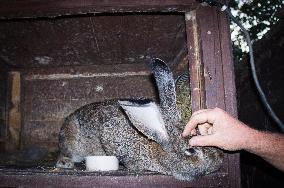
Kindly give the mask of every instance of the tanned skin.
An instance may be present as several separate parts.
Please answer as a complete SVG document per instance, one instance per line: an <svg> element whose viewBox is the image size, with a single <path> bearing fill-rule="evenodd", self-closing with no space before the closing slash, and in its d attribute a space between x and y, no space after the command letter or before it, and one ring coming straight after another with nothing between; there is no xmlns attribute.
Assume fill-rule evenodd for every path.
<svg viewBox="0 0 284 188"><path fill-rule="evenodd" d="M245 150L251 153L258 155L277 168L282 171L284 171L284 135L275 133L264 132L253 129L236 119L231 116L227 113L221 109L216 108L214 109L208 109L200 110L194 113L189 121L186 126L182 135L184 137L191 135L196 135L192 137L189 141L190 146L215 146L225 150L233 151L240 150ZM198 129L201 135L197 135L196 134L196 129Z"/></svg>

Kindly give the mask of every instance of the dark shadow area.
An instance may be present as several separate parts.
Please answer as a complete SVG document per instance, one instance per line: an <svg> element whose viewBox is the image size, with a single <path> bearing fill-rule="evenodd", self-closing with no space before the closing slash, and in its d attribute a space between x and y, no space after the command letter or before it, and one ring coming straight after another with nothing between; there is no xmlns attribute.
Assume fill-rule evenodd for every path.
<svg viewBox="0 0 284 188"><path fill-rule="evenodd" d="M272 27L270 31L260 40L254 43L255 61L258 75L260 83L272 107L280 119L284 122L284 89L283 85L284 75L284 32L283 34L284 26L284 20L280 19L278 23ZM239 119L253 128L260 130L274 132L280 132L280 129L268 115L263 106L260 100L251 77L249 66L248 57L246 56L241 63L235 65L236 77L236 83L238 102L238 111ZM241 152L241 168L242 186L246 188L255 187L284 187L284 173L276 169L272 166L262 159L252 154L245 152Z"/></svg>

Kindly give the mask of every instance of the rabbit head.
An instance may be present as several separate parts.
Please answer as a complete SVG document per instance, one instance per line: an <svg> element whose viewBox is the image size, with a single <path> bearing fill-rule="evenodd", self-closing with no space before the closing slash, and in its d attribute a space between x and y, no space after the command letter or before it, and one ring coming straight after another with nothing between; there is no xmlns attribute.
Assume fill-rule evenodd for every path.
<svg viewBox="0 0 284 188"><path fill-rule="evenodd" d="M161 156L164 158L160 160L162 166L173 175L177 178L183 180L190 180L197 176L210 173L217 170L220 166L222 162L222 152L215 148L207 147L202 148L198 147L194 148L190 148L186 139L181 138L181 131L180 127L184 127L181 117L181 112L177 109L176 98L175 83L171 72L168 66L161 60L156 58L151 61L150 66L155 79L159 93L160 105L150 101L143 102L142 104L136 101L126 101L120 100L119 103L132 123L139 131L150 139L158 143L162 150Z"/></svg>

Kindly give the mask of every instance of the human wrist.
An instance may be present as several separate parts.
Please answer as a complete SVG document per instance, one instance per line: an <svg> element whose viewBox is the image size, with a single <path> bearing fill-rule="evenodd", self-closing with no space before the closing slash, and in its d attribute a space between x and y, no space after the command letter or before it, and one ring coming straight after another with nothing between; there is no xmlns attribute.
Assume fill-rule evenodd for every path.
<svg viewBox="0 0 284 188"><path fill-rule="evenodd" d="M252 153L255 153L257 151L261 144L260 143L262 139L262 132L251 128L250 127L246 127L245 134L243 136L243 142L241 148L242 149Z"/></svg>

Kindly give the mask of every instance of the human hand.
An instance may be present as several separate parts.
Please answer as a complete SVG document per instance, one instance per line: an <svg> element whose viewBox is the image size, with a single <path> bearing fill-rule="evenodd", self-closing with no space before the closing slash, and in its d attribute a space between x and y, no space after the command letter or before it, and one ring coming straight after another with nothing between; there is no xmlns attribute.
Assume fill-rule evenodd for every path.
<svg viewBox="0 0 284 188"><path fill-rule="evenodd" d="M218 108L213 109L208 109L200 110L194 113L193 114L190 120L187 124L182 135L184 137L191 135L195 135L197 127L201 135L193 136L189 141L190 146L214 146L218 147L222 149L229 150L233 151L236 150L244 149L246 143L245 143L247 139L243 139L247 137L252 129L247 126L243 123L236 119L231 116L223 110Z"/></svg>

